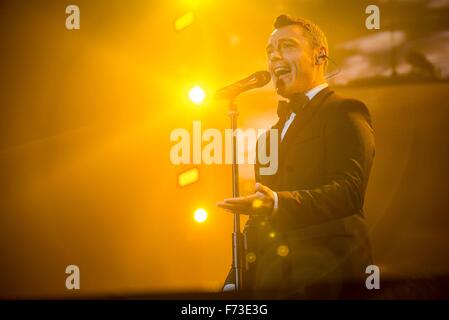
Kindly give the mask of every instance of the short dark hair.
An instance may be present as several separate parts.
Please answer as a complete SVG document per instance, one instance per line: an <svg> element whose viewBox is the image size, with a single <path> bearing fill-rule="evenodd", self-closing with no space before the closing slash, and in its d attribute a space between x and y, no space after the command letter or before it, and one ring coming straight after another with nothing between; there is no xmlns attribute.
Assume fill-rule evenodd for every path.
<svg viewBox="0 0 449 320"><path fill-rule="evenodd" d="M297 25L305 31L304 34L310 41L310 43L314 48L323 46L326 50L326 55L328 52L328 45L326 37L323 31L314 23L308 20L303 18L299 18L295 19L285 14L282 14L275 19L273 26L276 29L291 25Z"/></svg>

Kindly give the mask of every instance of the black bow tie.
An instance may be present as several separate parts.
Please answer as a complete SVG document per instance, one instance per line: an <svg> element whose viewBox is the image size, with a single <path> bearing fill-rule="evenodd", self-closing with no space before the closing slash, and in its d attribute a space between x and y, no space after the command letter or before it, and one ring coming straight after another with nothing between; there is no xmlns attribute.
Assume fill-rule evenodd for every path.
<svg viewBox="0 0 449 320"><path fill-rule="evenodd" d="M295 94L295 95L291 97L289 102L284 100L279 101L278 106L277 113L280 119L284 120L285 121L288 116L289 116L291 112L295 112L295 114L299 114L297 113L306 105L309 100L309 99L306 95L302 94Z"/></svg>

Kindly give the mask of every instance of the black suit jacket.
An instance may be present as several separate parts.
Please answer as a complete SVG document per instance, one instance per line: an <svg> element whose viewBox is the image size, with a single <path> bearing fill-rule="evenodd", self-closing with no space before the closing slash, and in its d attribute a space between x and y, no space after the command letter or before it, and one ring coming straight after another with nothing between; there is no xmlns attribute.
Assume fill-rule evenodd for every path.
<svg viewBox="0 0 449 320"><path fill-rule="evenodd" d="M366 267L371 264L371 252L365 220L363 214L363 202L374 155L374 136L370 115L365 105L359 101L342 97L329 88L325 88L297 113L282 142L279 141L277 174L269 176L260 175L261 163L255 165L256 180L268 186L278 194L278 210L268 217L251 217L245 226L246 268L244 285L247 289L270 293L280 297L313 296L314 288L321 288L318 294L333 297L341 296L346 283L359 282L363 287ZM272 129L278 129L279 139L284 123L281 119ZM231 272L226 282L233 282Z"/></svg>

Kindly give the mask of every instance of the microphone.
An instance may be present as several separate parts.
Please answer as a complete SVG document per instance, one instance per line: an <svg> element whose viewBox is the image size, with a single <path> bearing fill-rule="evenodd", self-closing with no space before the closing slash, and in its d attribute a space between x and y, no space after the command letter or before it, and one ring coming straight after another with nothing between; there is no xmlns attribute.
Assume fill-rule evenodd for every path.
<svg viewBox="0 0 449 320"><path fill-rule="evenodd" d="M264 86L270 81L271 77L270 73L267 71L257 71L248 77L243 79L228 86L222 88L216 91L215 96L216 99L227 99L232 100L236 98L240 94L244 92L255 88L259 88Z"/></svg>

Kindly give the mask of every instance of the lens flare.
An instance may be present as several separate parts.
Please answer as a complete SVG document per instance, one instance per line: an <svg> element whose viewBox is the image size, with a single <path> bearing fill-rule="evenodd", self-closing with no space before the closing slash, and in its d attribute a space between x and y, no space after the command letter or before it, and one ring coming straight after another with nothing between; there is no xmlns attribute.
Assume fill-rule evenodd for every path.
<svg viewBox="0 0 449 320"><path fill-rule="evenodd" d="M191 10L175 20L175 29L176 31L180 31L184 29L190 25L194 22L194 14Z"/></svg>
<svg viewBox="0 0 449 320"><path fill-rule="evenodd" d="M179 174L178 177L178 184L180 187L184 187L196 182L199 180L199 172L198 168L193 168Z"/></svg>
<svg viewBox="0 0 449 320"><path fill-rule="evenodd" d="M289 253L289 247L285 245L280 245L277 249L277 254L282 257L286 257Z"/></svg>

